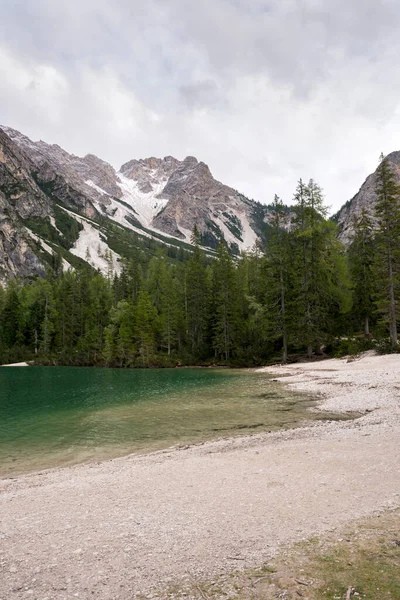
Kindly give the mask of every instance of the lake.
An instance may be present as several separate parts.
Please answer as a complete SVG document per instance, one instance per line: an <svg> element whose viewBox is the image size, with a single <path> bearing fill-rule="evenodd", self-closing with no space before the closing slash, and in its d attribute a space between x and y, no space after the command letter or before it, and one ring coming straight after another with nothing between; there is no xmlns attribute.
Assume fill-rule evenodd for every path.
<svg viewBox="0 0 400 600"><path fill-rule="evenodd" d="M297 426L304 418L321 419L323 415L306 411L314 402L303 395L285 390L281 385L270 381L269 375L249 370L209 369L188 369L132 370L56 367L0 368L0 476L8 476L61 465L100 460L130 453L148 451L221 437Z"/></svg>

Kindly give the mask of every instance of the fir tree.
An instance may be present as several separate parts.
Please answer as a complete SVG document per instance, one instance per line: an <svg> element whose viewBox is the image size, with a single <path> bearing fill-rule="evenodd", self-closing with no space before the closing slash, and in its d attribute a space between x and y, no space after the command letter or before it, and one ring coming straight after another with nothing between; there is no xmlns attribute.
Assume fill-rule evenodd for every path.
<svg viewBox="0 0 400 600"><path fill-rule="evenodd" d="M374 269L375 261L375 246L373 224L370 216L364 207L358 219L355 220L354 226L355 234L349 250L349 258L353 292L353 312L356 316L358 323L363 325L365 335L370 335L370 321L375 309L374 304L374 295L376 290Z"/></svg>
<svg viewBox="0 0 400 600"><path fill-rule="evenodd" d="M397 348L398 342L397 328L398 304L396 297L396 293L399 282L400 262L398 241L400 234L400 188L398 184L390 162L382 153L377 173L376 193L378 198L375 209L378 223L377 240L377 261L379 284L378 309L382 316L384 322L388 324L391 344L393 348Z"/></svg>
<svg viewBox="0 0 400 600"><path fill-rule="evenodd" d="M347 308L347 285L342 257L342 249L336 238L336 232L334 224L326 220L327 209L325 207L321 188L311 179L306 187L300 179L295 196L296 203L294 208L295 214L291 231L291 238L293 262L293 290L292 319L298 343L307 347L307 356L311 357L314 349L319 354L322 343L332 331L333 308L339 312ZM344 286L343 292L339 289Z"/></svg>
<svg viewBox="0 0 400 600"><path fill-rule="evenodd" d="M7 289L4 300L4 306L2 312L2 341L8 348L21 343L23 342L22 325L22 310L18 285L12 281Z"/></svg>
<svg viewBox="0 0 400 600"><path fill-rule="evenodd" d="M288 331L289 327L287 310L289 289L291 260L288 231L287 233L288 217L287 210L279 197L275 195L271 210L269 224L271 229L267 248L266 269L266 304L269 334L271 338L280 340L282 345L282 361L286 364L288 356Z"/></svg>
<svg viewBox="0 0 400 600"><path fill-rule="evenodd" d="M192 256L188 263L186 273L186 303L187 329L189 341L193 355L198 356L204 347L207 327L207 315L209 299L209 286L208 279L204 263L204 258L198 243L198 236L194 237L196 242Z"/></svg>
<svg viewBox="0 0 400 600"><path fill-rule="evenodd" d="M213 334L213 346L217 354L222 355L226 361L230 359L234 350L238 347L240 336L240 330L241 326L239 308L239 289L234 266L231 256L229 254L225 244L221 241L218 249L217 258L213 266L213 302L212 306Z"/></svg>
<svg viewBox="0 0 400 600"><path fill-rule="evenodd" d="M139 294L138 300L135 311L135 338L141 362L143 366L148 366L152 364L155 358L156 344L156 335L158 327L157 320L157 312L152 304L148 293L142 290Z"/></svg>

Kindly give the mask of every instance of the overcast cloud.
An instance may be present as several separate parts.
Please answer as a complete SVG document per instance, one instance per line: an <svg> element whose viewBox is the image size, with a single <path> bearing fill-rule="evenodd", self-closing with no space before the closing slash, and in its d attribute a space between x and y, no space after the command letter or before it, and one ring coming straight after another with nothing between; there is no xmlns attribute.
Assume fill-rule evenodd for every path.
<svg viewBox="0 0 400 600"><path fill-rule="evenodd" d="M358 191L366 176L375 169L381 150L385 153L400 149L400 2L396 0L201 0L71 0L64 2L51 0L0 0L0 123L15 127L30 137L56 143L78 155L93 152L117 168L131 158L172 155L181 159L190 154L208 163L215 177L261 202L270 202L276 193L289 203L298 179L314 177L324 189L327 201L335 210Z"/></svg>

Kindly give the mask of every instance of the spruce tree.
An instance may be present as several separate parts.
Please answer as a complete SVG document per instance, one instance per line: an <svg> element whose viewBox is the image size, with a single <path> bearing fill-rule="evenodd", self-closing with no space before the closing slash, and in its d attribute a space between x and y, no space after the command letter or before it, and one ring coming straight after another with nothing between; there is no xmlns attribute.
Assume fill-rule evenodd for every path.
<svg viewBox="0 0 400 600"><path fill-rule="evenodd" d="M207 325L207 311L209 299L209 290L208 279L204 262L203 254L199 246L199 237L194 229L193 236L195 245L193 253L187 265L186 274L186 285L187 329L189 342L191 347L191 351L194 356L198 356L204 347Z"/></svg>
<svg viewBox="0 0 400 600"><path fill-rule="evenodd" d="M218 248L217 258L213 265L213 285L212 310L213 332L213 346L217 355L222 355L227 361L231 358L233 353L238 347L240 339L240 331L241 327L239 307L239 288L237 278L237 274L234 264L225 244L221 241Z"/></svg>
<svg viewBox="0 0 400 600"><path fill-rule="evenodd" d="M2 323L2 339L5 345L9 348L11 348L22 341L22 310L19 292L20 292L18 284L13 281L11 281L5 294L4 305L1 317Z"/></svg>
<svg viewBox="0 0 400 600"><path fill-rule="evenodd" d="M291 230L291 238L293 262L293 324L298 344L306 346L308 358L312 357L313 349L319 355L322 343L332 332L332 321L334 313L347 309L347 291L346 272L343 259L343 249L337 239L334 224L326 220L327 210L325 206L321 188L311 179L306 187L300 179L295 195L294 217Z"/></svg>
<svg viewBox="0 0 400 600"><path fill-rule="evenodd" d="M288 300L291 272L291 261L288 230L288 212L281 199L276 194L271 207L269 223L270 231L266 255L266 309L269 338L280 340L282 345L282 362L286 364L288 356L288 341L289 331L288 308Z"/></svg>
<svg viewBox="0 0 400 600"><path fill-rule="evenodd" d="M373 223L369 214L365 208L363 208L359 217L355 219L354 226L355 233L349 251L349 260L352 286L353 296L353 312L359 324L363 326L364 332L366 336L370 336L370 321L375 309L374 302L374 295L376 290L374 269L375 261L375 247Z"/></svg>
<svg viewBox="0 0 400 600"><path fill-rule="evenodd" d="M144 366L151 366L155 358L156 344L156 335L158 327L157 316L157 312L151 302L149 295L146 291L142 290L139 294L137 304L135 310L135 330L134 334L141 363Z"/></svg>
<svg viewBox="0 0 400 600"><path fill-rule="evenodd" d="M384 322L388 325L391 345L395 349L398 345L397 325L398 311L397 290L399 282L400 265L399 246L398 242L400 234L400 188L398 184L392 167L388 159L381 154L380 164L377 170L377 179L376 186L377 202L375 208L378 226L377 237L377 270L379 282L379 291L377 303L378 308Z"/></svg>

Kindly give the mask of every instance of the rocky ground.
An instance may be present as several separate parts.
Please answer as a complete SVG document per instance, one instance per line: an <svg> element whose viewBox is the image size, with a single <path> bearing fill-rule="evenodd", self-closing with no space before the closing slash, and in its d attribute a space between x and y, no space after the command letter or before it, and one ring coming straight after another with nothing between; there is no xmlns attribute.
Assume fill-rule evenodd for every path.
<svg viewBox="0 0 400 600"><path fill-rule="evenodd" d="M53 470L0 481L0 600L29 598L44 600L82 598L125 600L137 597L173 597L174 590L241 569L256 568L268 561L283 546L340 528L350 522L400 505L400 355L378 357L368 355L356 361L336 360L273 368L287 385L321 395L320 410L364 413L360 419L343 422L317 422L297 430L229 439L139 456L131 456L95 464Z"/></svg>

